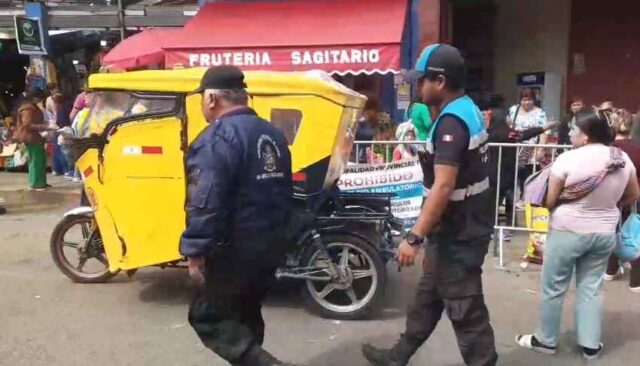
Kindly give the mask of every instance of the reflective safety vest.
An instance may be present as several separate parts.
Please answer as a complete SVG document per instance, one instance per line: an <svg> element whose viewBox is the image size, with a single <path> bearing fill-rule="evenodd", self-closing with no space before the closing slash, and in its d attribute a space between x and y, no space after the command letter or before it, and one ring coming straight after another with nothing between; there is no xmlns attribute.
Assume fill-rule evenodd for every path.
<svg viewBox="0 0 640 366"><path fill-rule="evenodd" d="M483 237L492 233L494 215L489 182L488 149L488 135L483 117L479 109L468 96L463 96L451 102L444 108L435 122L427 141L427 150L430 154L434 154L434 146L433 139L439 125L444 117L448 115L454 116L463 121L469 132L468 151L460 164L454 192L451 196L449 206L443 217L438 231L462 240ZM425 193L429 193L434 181L433 166L425 169ZM429 159L432 165L434 159Z"/></svg>

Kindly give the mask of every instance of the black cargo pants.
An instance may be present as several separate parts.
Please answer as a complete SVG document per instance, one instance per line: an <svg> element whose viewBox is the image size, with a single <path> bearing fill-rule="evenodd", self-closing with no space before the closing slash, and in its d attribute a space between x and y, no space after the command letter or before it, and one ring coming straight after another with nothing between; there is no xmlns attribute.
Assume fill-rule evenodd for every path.
<svg viewBox="0 0 640 366"><path fill-rule="evenodd" d="M456 242L438 238L430 238L430 244L426 249L426 261L423 275L418 285L415 301L409 308L406 325L406 332L403 336L416 350L429 338L440 320L443 312L446 311L454 329L461 354L466 365L477 366L495 366L498 358L496 350L494 335L488 311L484 301L481 276L484 257L488 251L489 239L473 242Z"/></svg>
<svg viewBox="0 0 640 366"><path fill-rule="evenodd" d="M240 243L235 243L230 248L211 254L205 261L205 283L192 302L189 311L189 322L205 346L233 365L240 365L244 354L254 345L263 345L265 325L261 312L262 302L267 292L269 285L274 279L274 275L285 254L284 240L282 236L265 234L261 237L246 238Z"/></svg>

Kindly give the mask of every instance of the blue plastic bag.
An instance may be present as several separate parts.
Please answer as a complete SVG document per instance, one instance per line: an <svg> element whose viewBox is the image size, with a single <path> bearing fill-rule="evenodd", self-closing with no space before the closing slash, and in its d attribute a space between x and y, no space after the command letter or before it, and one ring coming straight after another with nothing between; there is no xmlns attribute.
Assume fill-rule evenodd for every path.
<svg viewBox="0 0 640 366"><path fill-rule="evenodd" d="M624 262L630 262L640 258L640 215L636 212L632 212L621 227L619 234L618 242L614 252L619 259Z"/></svg>

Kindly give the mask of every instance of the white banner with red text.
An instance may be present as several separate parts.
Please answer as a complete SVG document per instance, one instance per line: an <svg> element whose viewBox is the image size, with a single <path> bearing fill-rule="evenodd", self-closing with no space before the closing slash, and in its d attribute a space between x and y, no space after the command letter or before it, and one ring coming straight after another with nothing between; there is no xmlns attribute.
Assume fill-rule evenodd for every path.
<svg viewBox="0 0 640 366"><path fill-rule="evenodd" d="M403 219L407 227L413 225L420 212L423 199L423 174L421 166L417 159L411 159L387 164L371 165L356 164L347 167L338 182L338 186L342 192L385 193L391 193L396 196L392 199L392 213L397 217Z"/></svg>

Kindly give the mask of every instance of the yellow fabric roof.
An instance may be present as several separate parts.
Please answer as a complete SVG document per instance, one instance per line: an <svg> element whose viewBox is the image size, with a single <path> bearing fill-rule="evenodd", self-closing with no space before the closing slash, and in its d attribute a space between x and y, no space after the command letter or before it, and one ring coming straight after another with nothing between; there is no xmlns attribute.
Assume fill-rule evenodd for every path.
<svg viewBox="0 0 640 366"><path fill-rule="evenodd" d="M336 103L362 109L366 98L332 79L330 75L321 71L295 72L245 71L245 80L248 86L248 92L253 95L276 94L312 94L329 99ZM206 68L189 68L187 69L165 70L152 70L117 73L92 74L89 79L89 88L96 90L121 90L145 92L190 93L198 87Z"/></svg>

